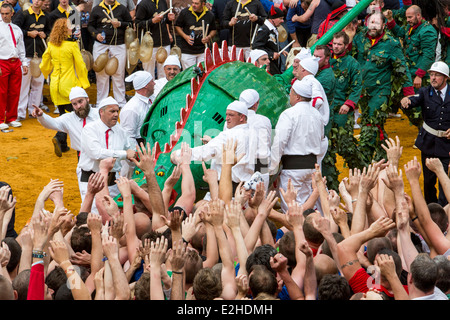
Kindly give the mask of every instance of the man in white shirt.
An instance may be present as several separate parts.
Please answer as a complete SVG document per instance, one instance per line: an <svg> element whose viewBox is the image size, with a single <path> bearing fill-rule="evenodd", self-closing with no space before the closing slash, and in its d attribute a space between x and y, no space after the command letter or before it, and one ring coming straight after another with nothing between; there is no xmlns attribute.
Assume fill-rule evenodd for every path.
<svg viewBox="0 0 450 320"><path fill-rule="evenodd" d="M318 71L319 65L319 58L312 56L300 60L298 68L296 74L297 79L306 81L311 82L312 86L312 96L311 105L321 113L323 125L325 126L328 124L330 115L330 109L326 93L321 84L315 77ZM328 149L328 137L324 136L322 140L322 148L318 160L319 165L320 165Z"/></svg>
<svg viewBox="0 0 450 320"><path fill-rule="evenodd" d="M254 173L255 146L250 146L249 141L250 132L247 121L248 109L245 103L238 101L233 101L227 106L226 115L227 130L221 132L204 145L192 148L191 160L200 162L211 160L210 168L217 171L219 178L221 173L222 154L223 146L229 140L233 140L237 142L237 146L235 154L237 159L241 155L246 154L232 167L232 179L234 188L241 182L249 181ZM179 156L180 152L179 150L171 155L173 163L174 156Z"/></svg>
<svg viewBox="0 0 450 320"><path fill-rule="evenodd" d="M125 104L120 113L120 124L130 137L133 148L137 145L138 146L142 142L145 146L145 141L141 136L140 132L146 116L151 106L152 102L151 97L154 92L155 82L152 75L146 71L136 71L125 79L126 82L132 82L135 90L135 95ZM135 165L123 159L122 164L122 168L121 175L131 178L133 169Z"/></svg>
<svg viewBox="0 0 450 320"><path fill-rule="evenodd" d="M253 89L246 89L240 93L239 101L244 102L248 108L248 113L247 120L251 132L250 139L250 145L256 145L256 162L254 171L261 173L261 176L267 189L269 185L269 177L268 166L270 159L270 151L272 140L272 125L270 119L263 115L257 113L260 100L259 93Z"/></svg>
<svg viewBox="0 0 450 320"><path fill-rule="evenodd" d="M131 149L133 146L127 133L118 122L119 116L119 104L113 97L108 97L99 102L99 112L100 118L97 120L88 124L83 128L81 138L81 151L78 166L81 170L80 188L83 200L86 194L89 176L99 171L100 160L111 158L117 159L116 160L112 169L108 176L108 187L110 196L114 198L119 192L118 188L115 181L119 176L121 169L121 160L129 160L135 157L135 151Z"/></svg>
<svg viewBox="0 0 450 320"><path fill-rule="evenodd" d="M72 149L77 150L77 156L80 157L81 145L81 140L82 130L85 125L93 122L99 119L99 114L98 109L92 108L90 107L88 95L84 89L80 87L73 87L69 95L74 111L64 114L59 117L54 118L44 113L42 109L34 105L33 106L32 116L37 118L38 122L46 128L60 132L64 132L69 135ZM61 146L56 136L52 140L55 152L57 156L62 157ZM77 166L77 176L81 194L80 180L81 176L81 169Z"/></svg>
<svg viewBox="0 0 450 320"><path fill-rule="evenodd" d="M14 11L10 4L3 3L0 10L2 20L0 23L0 98L0 130L7 130L9 126L16 127L20 127L21 123L17 121L18 111L18 105L20 94L20 90L22 79L22 72L25 76L28 72L28 61L25 54L25 48L22 30L17 26L10 22Z"/></svg>
<svg viewBox="0 0 450 320"><path fill-rule="evenodd" d="M154 92L152 98L153 102L155 100L159 93L167 83L173 79L181 70L181 63L177 55L169 55L166 59L163 65L163 69L164 71L165 77L158 78L155 82L155 87Z"/></svg>
<svg viewBox="0 0 450 320"><path fill-rule="evenodd" d="M98 119L99 118L98 109L90 107L88 95L84 89L80 87L73 87L69 95L69 99L71 102L74 111L67 113L55 118L45 114L41 108L33 104L33 109L32 116L37 118L38 122L44 126L45 128L61 132L64 132L69 135L72 149L77 150L78 156L81 149L81 136L82 130L85 125ZM60 158L62 154L60 144L55 135L52 141L55 147L55 154Z"/></svg>
<svg viewBox="0 0 450 320"><path fill-rule="evenodd" d="M272 174L276 174L281 161L282 167L279 177L280 187L286 191L288 181L290 178L294 186L298 190L297 199L298 203L305 203L312 191L312 174L315 169L315 165L321 152L321 146L324 135L324 127L322 117L319 111L311 106L312 90L312 83L306 80L296 80L292 86L290 93L290 103L292 107L282 112L278 120L275 130L275 134L271 150L271 160L269 171ZM287 211L287 205L281 195L281 207L284 213Z"/></svg>

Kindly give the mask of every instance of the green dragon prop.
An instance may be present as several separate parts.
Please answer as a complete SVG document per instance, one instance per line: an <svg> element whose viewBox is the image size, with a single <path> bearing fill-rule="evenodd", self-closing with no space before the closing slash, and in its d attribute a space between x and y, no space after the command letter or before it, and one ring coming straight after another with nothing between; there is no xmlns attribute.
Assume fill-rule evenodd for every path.
<svg viewBox="0 0 450 320"><path fill-rule="evenodd" d="M217 43L213 43L212 49L206 47L204 61L181 72L176 77L166 84L153 103L144 121L141 131L141 136L153 147L155 158L155 173L159 185L162 190L166 180L172 172L174 165L170 160L170 154L179 148L182 142L186 142L192 147L198 146L202 144L201 138L206 134L214 138L224 128L225 114L228 104L238 99L241 92L246 89L251 88L259 92L260 96L259 113L268 117L271 121L274 129L281 112L290 106L288 94L293 77L291 65L283 74L273 76L249 62L245 62L244 55L242 49L237 56L235 45L229 50L225 40L220 50ZM342 19L326 32L311 49L312 52L316 45L328 43L334 33L341 30L369 5L372 0L362 0ZM191 169L195 182L197 199L201 199L208 190L208 186L203 180L203 169L201 163L191 163ZM181 180L175 186L171 197L170 206L174 203L181 193ZM140 185L146 182L142 172L137 167L132 178ZM119 195L114 199L121 206L121 196Z"/></svg>

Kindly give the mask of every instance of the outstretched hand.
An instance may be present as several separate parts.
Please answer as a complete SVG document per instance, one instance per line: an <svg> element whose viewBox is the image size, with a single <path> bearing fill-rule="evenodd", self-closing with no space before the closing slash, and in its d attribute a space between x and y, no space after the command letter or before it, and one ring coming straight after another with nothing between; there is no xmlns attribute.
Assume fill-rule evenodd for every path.
<svg viewBox="0 0 450 320"><path fill-rule="evenodd" d="M130 159L136 166L140 168L145 175L155 172L154 171L156 159L155 158L155 150L153 150L153 154L149 144L147 141L147 146L146 148L142 142L137 149L138 156L138 160L134 158Z"/></svg>

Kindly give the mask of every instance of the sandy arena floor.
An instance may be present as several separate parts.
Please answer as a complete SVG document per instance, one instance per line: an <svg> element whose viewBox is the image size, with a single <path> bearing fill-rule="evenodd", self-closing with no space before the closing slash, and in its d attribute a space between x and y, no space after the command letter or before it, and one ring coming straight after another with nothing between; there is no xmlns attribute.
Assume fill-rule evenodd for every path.
<svg viewBox="0 0 450 320"><path fill-rule="evenodd" d="M51 138L55 135L55 131L45 129L34 119L25 119L21 128L13 128L14 132L6 133L0 132L0 180L11 184L14 195L17 197L15 230L19 232L31 216L36 199L44 186L52 179L58 179L64 182L64 205L76 215L79 209L81 201L75 171L77 163L76 150L70 150L60 158L55 155ZM390 137L394 138L398 135L403 146L403 154L400 168L416 155L420 160L420 152L412 147L417 134L417 128L410 125L403 113L401 118L388 118L386 129ZM56 117L53 113L54 107L50 100L48 85L44 86L44 95L50 101L46 103L50 109L49 115ZM338 166L341 171L341 179L348 174L348 169L342 168L342 160L338 157ZM95 84L88 91L92 103L95 103ZM47 201L47 210L53 211L52 201ZM409 187L404 173L405 191L409 193ZM355 130L355 134L360 133Z"/></svg>

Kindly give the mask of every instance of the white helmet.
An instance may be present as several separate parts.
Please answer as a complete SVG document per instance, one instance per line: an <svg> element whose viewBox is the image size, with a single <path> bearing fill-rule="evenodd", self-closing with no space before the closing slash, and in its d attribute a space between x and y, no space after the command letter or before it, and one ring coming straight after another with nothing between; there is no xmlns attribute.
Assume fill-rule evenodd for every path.
<svg viewBox="0 0 450 320"><path fill-rule="evenodd" d="M440 73L446 76L447 77L449 77L449 67L445 62L441 61L436 61L438 62L434 62L428 71L428 72L433 71Z"/></svg>

